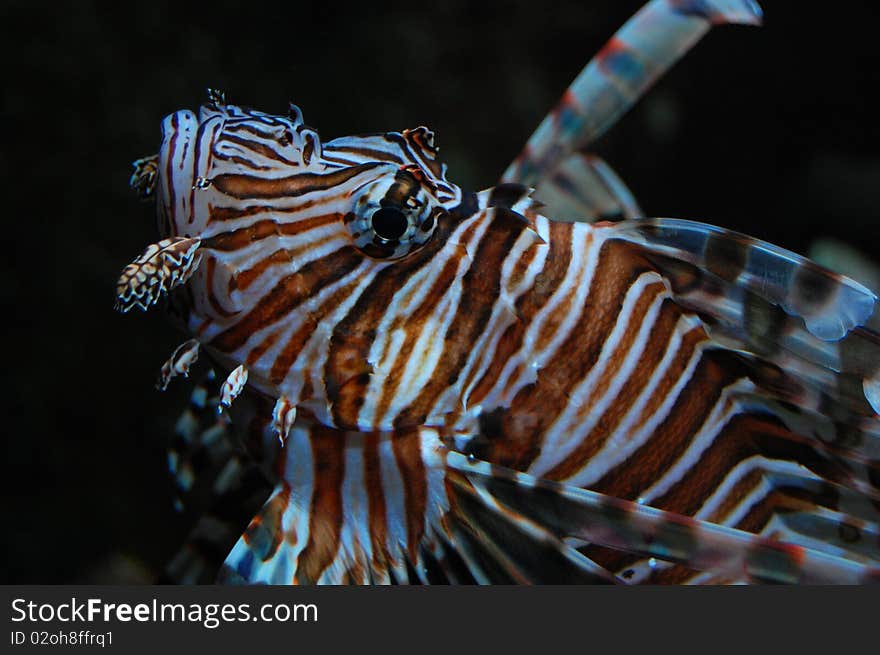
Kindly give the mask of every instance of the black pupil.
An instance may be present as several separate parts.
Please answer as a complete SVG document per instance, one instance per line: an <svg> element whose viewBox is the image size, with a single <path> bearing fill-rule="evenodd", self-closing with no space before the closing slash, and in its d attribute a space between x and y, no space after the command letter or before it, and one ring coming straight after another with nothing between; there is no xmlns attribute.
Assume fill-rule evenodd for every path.
<svg viewBox="0 0 880 655"><path fill-rule="evenodd" d="M380 237L386 240L397 240L406 232L408 225L406 217L402 211L398 209L389 207L385 207L378 210L373 214L371 219L373 231Z"/></svg>

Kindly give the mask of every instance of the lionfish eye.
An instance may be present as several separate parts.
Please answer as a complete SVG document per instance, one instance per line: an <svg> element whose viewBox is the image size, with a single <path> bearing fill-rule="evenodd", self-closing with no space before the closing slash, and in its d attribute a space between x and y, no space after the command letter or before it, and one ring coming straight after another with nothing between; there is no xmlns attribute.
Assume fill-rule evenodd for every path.
<svg viewBox="0 0 880 655"><path fill-rule="evenodd" d="M419 178L403 168L393 176L385 177L360 190L355 197L353 210L345 216L345 223L357 247L368 256L379 259L394 259L403 257L415 251L429 240L435 229L438 217L444 210Z"/></svg>
<svg viewBox="0 0 880 655"><path fill-rule="evenodd" d="M408 221L406 215L400 209L389 207L385 207L373 212L371 219L371 225L373 230L377 236L388 241L399 240L405 233L408 227Z"/></svg>

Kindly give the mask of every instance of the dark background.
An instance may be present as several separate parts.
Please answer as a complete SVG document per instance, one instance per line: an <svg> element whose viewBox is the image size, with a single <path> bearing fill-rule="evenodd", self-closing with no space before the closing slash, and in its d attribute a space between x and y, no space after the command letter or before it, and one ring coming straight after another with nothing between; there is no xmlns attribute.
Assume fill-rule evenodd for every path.
<svg viewBox="0 0 880 655"><path fill-rule="evenodd" d="M468 189L491 186L577 72L642 2L614 0L489 3L454 0L432 3L212 2L187 5L152 0L138 3L4 3L2 112L3 250L2 304L6 336L2 393L6 449L2 525L7 554L0 564L0 582L39 583L152 581L187 533L191 517L174 514L164 454L173 423L188 394L188 383L173 384L164 395L153 390L157 369L182 339L158 312L120 316L112 310L114 285L120 269L156 238L152 210L127 189L131 160L157 150L160 120L174 109L198 106L208 85L226 90L229 100L282 114L292 99L323 138L427 125L436 131L453 181ZM880 59L871 2L810 3L766 0L764 28L724 27L713 32L595 147L632 187L647 214L698 219L749 233L805 253L818 238L831 237L876 256L880 239L880 130L874 92L880 81Z"/></svg>

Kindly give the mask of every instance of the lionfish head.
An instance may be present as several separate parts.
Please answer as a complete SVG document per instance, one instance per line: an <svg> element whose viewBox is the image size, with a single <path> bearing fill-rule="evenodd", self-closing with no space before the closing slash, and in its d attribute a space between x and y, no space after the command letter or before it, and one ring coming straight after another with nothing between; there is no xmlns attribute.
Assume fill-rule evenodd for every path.
<svg viewBox="0 0 880 655"><path fill-rule="evenodd" d="M144 194L156 196L158 222L163 238L125 269L117 287L118 307L124 311L136 305L144 309L173 288L172 305L179 309L194 339L165 365L164 382L194 359L194 349L205 346L216 361L236 374L230 393L233 397L247 380L250 386L291 408L308 406L325 425L371 430L401 425L382 397L386 383L421 385L404 372L409 360L392 356L396 347L440 326L437 303L459 276L449 274L449 254L468 255L461 236L463 224L475 219L475 194L465 194L446 179L432 132L425 127L368 136L344 137L322 144L317 132L304 124L300 110L291 104L288 116L276 116L225 103L216 92L197 114L184 109L167 116L162 125L162 145L157 157L136 161L132 184ZM439 351L427 340L409 350L429 373ZM402 422L415 424L425 419L423 413Z"/></svg>
<svg viewBox="0 0 880 655"><path fill-rule="evenodd" d="M212 92L211 101L200 108L198 115L188 110L176 111L162 122L162 143L156 164L159 228L163 236L197 236L203 238L225 234L244 220L257 215L279 225L279 237L301 233L310 241L318 234L309 231L320 222L324 239L333 230L364 254L374 259L396 259L407 256L431 238L439 216L460 202L461 191L445 179L446 166L439 161L433 133L425 127L377 135L339 138L323 146L317 132L304 124L299 108L290 104L288 116L277 116L224 103L221 95Z"/></svg>

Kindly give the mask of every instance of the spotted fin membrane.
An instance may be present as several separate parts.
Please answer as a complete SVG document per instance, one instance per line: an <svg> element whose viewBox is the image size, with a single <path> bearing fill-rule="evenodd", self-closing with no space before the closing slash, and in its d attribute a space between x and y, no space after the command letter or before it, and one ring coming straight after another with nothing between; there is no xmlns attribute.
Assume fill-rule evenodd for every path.
<svg viewBox="0 0 880 655"><path fill-rule="evenodd" d="M241 434L231 429L231 419L220 411L222 385L212 369L207 369L193 388L188 406L178 419L168 453L168 466L175 488L175 509L196 520L184 544L163 572L162 580L183 584L212 583L226 556L240 534L241 529L260 507L272 490L271 474L257 466L255 455L272 458L264 455L264 448L274 449L274 441L264 444L241 438ZM254 421L254 409L243 401L237 404L237 418L244 423Z"/></svg>

